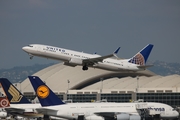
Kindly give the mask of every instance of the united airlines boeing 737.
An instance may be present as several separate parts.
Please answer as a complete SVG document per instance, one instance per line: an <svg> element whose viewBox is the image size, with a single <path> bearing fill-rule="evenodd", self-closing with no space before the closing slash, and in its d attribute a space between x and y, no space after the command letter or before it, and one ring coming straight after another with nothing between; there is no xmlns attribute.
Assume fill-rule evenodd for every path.
<svg viewBox="0 0 180 120"><path fill-rule="evenodd" d="M33 57L33 56L37 56L41 57L54 59L64 61L64 64L70 66L75 66L79 65L84 67L81 68L84 70L88 70L88 67L91 67L103 69L113 71L117 71L126 70L135 71L144 70L148 67L150 67L153 65L146 65L146 62L153 47L153 45L151 44L149 44L145 47L139 52L131 58L129 59L119 59L116 57L114 57L116 53L117 53L119 49L118 49L113 53L109 55L103 56L102 56L95 54L91 54L80 52L62 48L50 46L48 45L35 44L31 44L29 45L22 48L22 49L30 55L30 59L34 58Z"/></svg>
<svg viewBox="0 0 180 120"><path fill-rule="evenodd" d="M151 113L148 115L157 115L160 117L158 118L172 119L177 118L180 114L176 111L170 106L165 104L152 102L136 103L112 103L108 102L104 103L69 103L67 104L65 103L55 95L52 91L39 77L35 76L29 76L30 81L42 106L41 108L36 108L36 109L39 113L43 113L45 115L54 116L67 119L70 120L140 120L143 116L143 111L148 111Z"/></svg>

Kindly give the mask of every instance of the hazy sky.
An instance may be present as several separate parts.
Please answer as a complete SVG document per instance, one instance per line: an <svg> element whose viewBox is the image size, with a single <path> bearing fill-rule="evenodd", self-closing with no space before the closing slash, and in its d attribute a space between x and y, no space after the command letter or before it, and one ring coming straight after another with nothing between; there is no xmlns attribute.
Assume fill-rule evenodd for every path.
<svg viewBox="0 0 180 120"><path fill-rule="evenodd" d="M154 47L150 56L149 60L159 60L167 62L176 62L180 63L180 0L111 0L40 0L0 0L0 68L11 68L17 66L28 66L37 63L41 64L57 62L53 60L35 57L31 61L28 56L22 49L23 46L33 43L45 44L90 53L98 52L98 54L105 55L112 53L117 47L121 47L118 56L122 58L129 58L131 57L149 43L154 44Z"/></svg>

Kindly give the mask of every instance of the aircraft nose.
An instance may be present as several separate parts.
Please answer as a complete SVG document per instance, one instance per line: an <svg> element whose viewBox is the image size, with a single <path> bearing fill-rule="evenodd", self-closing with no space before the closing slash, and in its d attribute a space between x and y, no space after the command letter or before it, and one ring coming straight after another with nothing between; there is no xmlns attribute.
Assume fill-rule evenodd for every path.
<svg viewBox="0 0 180 120"><path fill-rule="evenodd" d="M22 50L28 53L30 50L31 49L27 46L23 47L22 46Z"/></svg>
<svg viewBox="0 0 180 120"><path fill-rule="evenodd" d="M28 49L26 45L25 47L23 47L21 48L25 51Z"/></svg>

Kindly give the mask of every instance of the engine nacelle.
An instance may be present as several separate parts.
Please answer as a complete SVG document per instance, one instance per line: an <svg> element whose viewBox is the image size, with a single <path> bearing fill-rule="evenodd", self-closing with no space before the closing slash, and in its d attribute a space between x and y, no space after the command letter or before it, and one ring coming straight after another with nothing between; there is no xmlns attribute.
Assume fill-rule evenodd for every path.
<svg viewBox="0 0 180 120"><path fill-rule="evenodd" d="M130 115L128 114L118 114L117 116L117 120L129 120L130 119Z"/></svg>
<svg viewBox="0 0 180 120"><path fill-rule="evenodd" d="M4 118L7 117L7 112L1 111L0 114L0 118Z"/></svg>
<svg viewBox="0 0 180 120"><path fill-rule="evenodd" d="M106 120L104 118L100 116L92 115L93 116L89 116L84 119L86 120Z"/></svg>
<svg viewBox="0 0 180 120"><path fill-rule="evenodd" d="M138 115L131 115L130 118L130 120L141 120L141 117Z"/></svg>
<svg viewBox="0 0 180 120"><path fill-rule="evenodd" d="M117 120L141 120L141 117L139 115L135 115L123 114L119 114L115 117L117 117Z"/></svg>
<svg viewBox="0 0 180 120"><path fill-rule="evenodd" d="M82 60L81 59L71 58L69 61L70 64L82 65Z"/></svg>

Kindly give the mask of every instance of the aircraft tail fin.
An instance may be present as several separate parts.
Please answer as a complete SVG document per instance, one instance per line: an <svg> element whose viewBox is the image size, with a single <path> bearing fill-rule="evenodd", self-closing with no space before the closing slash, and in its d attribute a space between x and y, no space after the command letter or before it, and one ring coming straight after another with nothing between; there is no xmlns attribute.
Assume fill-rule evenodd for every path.
<svg viewBox="0 0 180 120"><path fill-rule="evenodd" d="M24 96L23 95L9 80L5 78L0 78L0 85L1 85L3 89L5 94L6 94L7 99L9 100L10 104L22 104L27 103L25 104L30 103L32 103Z"/></svg>
<svg viewBox="0 0 180 120"><path fill-rule="evenodd" d="M140 65L143 65L141 66L145 65L148 58L154 45L150 44L149 44L146 46L134 56L130 59L129 58L128 62Z"/></svg>
<svg viewBox="0 0 180 120"><path fill-rule="evenodd" d="M58 99L58 96L54 94L50 88L38 77L36 76L28 76L31 83L41 104L41 106L51 106L65 104L59 97Z"/></svg>

